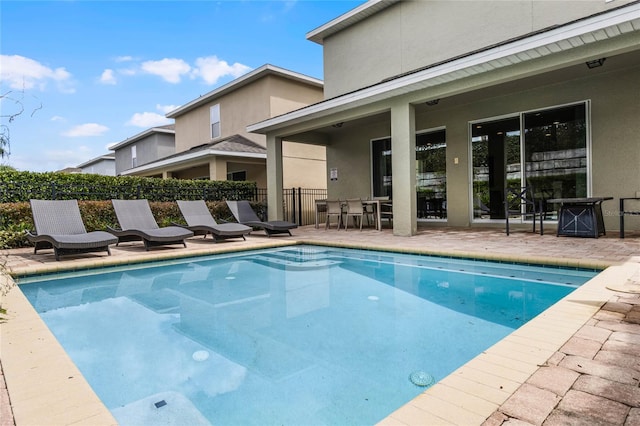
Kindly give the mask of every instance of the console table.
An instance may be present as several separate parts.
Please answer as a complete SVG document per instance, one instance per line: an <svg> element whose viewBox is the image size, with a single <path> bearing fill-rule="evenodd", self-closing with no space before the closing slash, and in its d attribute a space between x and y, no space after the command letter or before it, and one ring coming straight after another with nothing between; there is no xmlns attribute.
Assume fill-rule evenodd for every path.
<svg viewBox="0 0 640 426"><path fill-rule="evenodd" d="M606 235L601 206L602 202L613 199L613 197L590 197L588 198L567 198L549 199L546 203L560 203L561 206L559 210L557 234L559 236L588 237L597 238L601 235Z"/></svg>
<svg viewBox="0 0 640 426"><path fill-rule="evenodd" d="M624 215L640 215L640 206L636 206L636 210L625 210L624 204L626 200L640 200L640 197L628 197L624 198L620 198L619 205L620 229L620 238L624 238Z"/></svg>

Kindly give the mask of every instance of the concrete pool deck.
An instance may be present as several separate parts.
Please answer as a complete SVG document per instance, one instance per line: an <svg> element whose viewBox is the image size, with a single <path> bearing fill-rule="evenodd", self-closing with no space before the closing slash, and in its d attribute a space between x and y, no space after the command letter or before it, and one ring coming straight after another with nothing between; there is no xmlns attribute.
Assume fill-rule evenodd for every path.
<svg viewBox="0 0 640 426"><path fill-rule="evenodd" d="M630 235L621 241L615 233L596 239L557 237L553 234L541 235L518 231L507 237L502 229L459 229L439 227L421 228L419 234L411 237L394 237L390 230L327 230L307 226L294 230L294 235L268 238L258 231L243 241L230 241L217 244L199 237L188 240L186 248L159 248L146 253L140 243L128 243L112 248L112 256L93 254L66 257L58 263L50 252L34 255L31 248L3 251L1 255L12 275L24 275L155 260L300 243L322 244L511 261L607 269L546 311L439 382L380 422L385 425L445 425L556 424L602 424L623 425L640 424L640 298L637 294L640 278L640 235ZM93 392L82 376L19 290L14 286L1 303L9 312L0 324L0 426L11 425L116 424L115 420Z"/></svg>

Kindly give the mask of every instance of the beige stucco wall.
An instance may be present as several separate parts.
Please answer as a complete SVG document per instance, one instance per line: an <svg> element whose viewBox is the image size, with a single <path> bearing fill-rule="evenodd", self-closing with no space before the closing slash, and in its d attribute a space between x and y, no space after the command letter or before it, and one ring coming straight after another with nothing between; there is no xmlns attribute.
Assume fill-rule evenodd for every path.
<svg viewBox="0 0 640 426"><path fill-rule="evenodd" d="M616 0L609 2L602 0L511 0L507 1L447 0L404 0L368 18L324 39L324 71L325 97L329 98L378 83L385 79L539 30L630 3L633 0Z"/></svg>
<svg viewBox="0 0 640 426"><path fill-rule="evenodd" d="M246 132L246 126L323 100L323 88L298 82L275 75L268 75L248 85L241 87L226 95L221 96L176 118L176 152L185 151L192 147L211 142L210 133L210 107L220 103L221 127L221 139L236 134L241 135L265 147L267 138L263 135ZM285 142L283 149L283 162L284 168L283 183L285 187L326 188L324 147L297 144ZM239 168L230 163L225 166L228 171L246 170L248 179L257 182L259 188L266 188L266 174L263 161L262 166L244 164ZM226 173L220 172L222 166L217 159L215 175L220 180ZM180 172L179 177L192 175L192 172Z"/></svg>
<svg viewBox="0 0 640 426"><path fill-rule="evenodd" d="M613 231L619 229L618 198L634 196L640 189L640 120L636 120L640 114L640 64L615 70L605 67L575 74L580 76L564 81L565 70L444 99L436 107L420 108L416 114L416 131L445 127L447 140L447 184L448 224L455 226L470 226L470 173L469 122L521 112L589 100L591 107L591 171L593 196L613 196L615 200L604 202L603 207L606 228ZM370 139L390 136L390 118L371 125L350 129L333 138L327 149L327 169L338 168L339 180L328 184L329 198L370 197ZM640 218L628 217L625 226L629 229L640 229ZM611 66L616 59L609 58ZM458 158L458 164L454 164L454 158Z"/></svg>

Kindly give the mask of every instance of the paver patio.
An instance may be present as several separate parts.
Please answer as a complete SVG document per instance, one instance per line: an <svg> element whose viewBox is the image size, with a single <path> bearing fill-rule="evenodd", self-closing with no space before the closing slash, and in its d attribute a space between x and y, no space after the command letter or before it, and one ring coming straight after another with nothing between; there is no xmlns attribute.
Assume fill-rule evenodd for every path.
<svg viewBox="0 0 640 426"><path fill-rule="evenodd" d="M594 303L593 312L564 338L561 330L543 330L557 345L531 338L527 326L513 333L512 340L501 342L502 347L515 352L517 358L535 360L533 369L515 366L491 349L470 363L470 368L450 376L386 419L380 424L483 424L489 426L504 424L590 424L625 425L640 424L640 299L635 291L638 286L610 274L605 277L606 285L621 291L602 288L609 299ZM299 242L514 261L603 268L619 264L633 282L638 276L640 260L633 257L640 253L640 235L629 234L622 241L614 233L597 239L556 237L552 232L542 236L520 230L507 237L502 229L460 229L440 227L421 228L419 234L411 237L394 237L390 230L327 230L307 226L296 229L293 237L284 236L268 238L257 231L245 241L213 243L200 237L189 239L186 248L162 248L146 252L138 243L128 243L112 249L113 256L93 255L71 256L57 263L52 254L33 255L30 248L5 251L2 255L12 273L52 272L63 268L78 268L148 260L264 247ZM26 412L19 394L12 398L12 381L8 380L9 390L0 379L0 426L16 424L22 426L21 415ZM505 374L499 389L484 385L476 378L487 374L482 368L504 362ZM457 417L437 413L458 409ZM6 367L4 349L0 353L0 366ZM7 378L17 376L15 371L3 371ZM571 328L554 320L560 328ZM54 424L68 424L62 419ZM8 401L13 405L14 412L10 411ZM550 312L550 316L563 315Z"/></svg>

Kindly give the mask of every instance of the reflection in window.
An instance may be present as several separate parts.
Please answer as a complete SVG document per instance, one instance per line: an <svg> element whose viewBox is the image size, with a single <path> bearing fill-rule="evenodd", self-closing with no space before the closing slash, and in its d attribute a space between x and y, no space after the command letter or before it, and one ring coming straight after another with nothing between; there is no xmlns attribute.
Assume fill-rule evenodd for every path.
<svg viewBox="0 0 640 426"><path fill-rule="evenodd" d="M417 215L418 219L442 219L446 218L446 130L441 130L416 134L416 163Z"/></svg>
<svg viewBox="0 0 640 426"><path fill-rule="evenodd" d="M514 117L472 124L473 200L474 218L504 219L504 198L505 188L533 187L537 199L588 197L587 156L587 136L586 103L524 113ZM554 218L552 211L545 216L549 219Z"/></svg>
<svg viewBox="0 0 640 426"><path fill-rule="evenodd" d="M585 103L561 108L534 112L524 114L524 122L525 134L524 138L526 178L528 185L533 185L536 191L546 198L574 198L587 196L587 161L586 138L586 112Z"/></svg>

